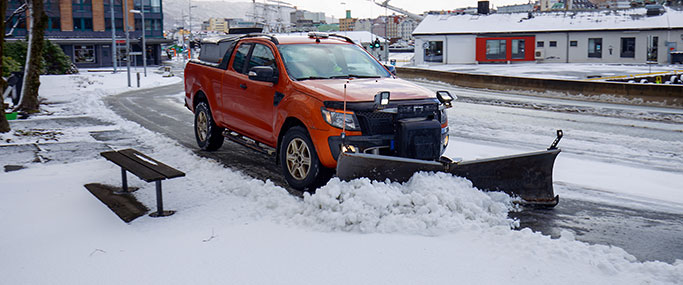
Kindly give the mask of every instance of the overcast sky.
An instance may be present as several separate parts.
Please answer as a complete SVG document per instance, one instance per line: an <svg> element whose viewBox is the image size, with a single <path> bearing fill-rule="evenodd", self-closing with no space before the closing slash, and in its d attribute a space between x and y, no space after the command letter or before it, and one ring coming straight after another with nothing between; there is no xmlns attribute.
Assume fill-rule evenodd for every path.
<svg viewBox="0 0 683 285"><path fill-rule="evenodd" d="M347 9L352 11L352 17L357 18L373 18L381 15L385 15L385 9L372 3L370 0L280 0L289 3L300 9L316 12L324 12L328 17L343 18ZM430 10L451 10L468 6L477 7L477 0L453 0L449 1L441 0L392 0L389 4L417 14ZM495 6L500 6L523 3L528 3L528 0L491 0L490 2ZM252 2L247 0L222 0L229 2ZM388 11L389 16L393 13L390 9ZM257 0L255 1L263 3L265 0ZM275 1L268 0L269 4ZM194 1L202 1L200 0L191 0ZM376 0L379 2L384 0Z"/></svg>

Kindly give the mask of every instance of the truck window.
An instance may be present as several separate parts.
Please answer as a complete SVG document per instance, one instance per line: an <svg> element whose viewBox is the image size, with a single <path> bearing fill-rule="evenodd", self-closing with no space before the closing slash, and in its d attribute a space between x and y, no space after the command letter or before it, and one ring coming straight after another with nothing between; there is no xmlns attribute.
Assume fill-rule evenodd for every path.
<svg viewBox="0 0 683 285"><path fill-rule="evenodd" d="M278 47L288 74L297 80L354 77L388 77L390 75L382 65L374 59L365 51L356 45L344 44L287 44Z"/></svg>
<svg viewBox="0 0 683 285"><path fill-rule="evenodd" d="M244 70L245 65L247 56L248 56L249 51L253 45L251 44L241 44L238 48L235 54L233 62L233 68L236 72L247 74Z"/></svg>
<svg viewBox="0 0 683 285"><path fill-rule="evenodd" d="M275 58L271 50L267 46L260 44L256 44L252 52L249 62L248 66L247 71L256 66L269 66L273 68L277 75L277 68L275 62Z"/></svg>

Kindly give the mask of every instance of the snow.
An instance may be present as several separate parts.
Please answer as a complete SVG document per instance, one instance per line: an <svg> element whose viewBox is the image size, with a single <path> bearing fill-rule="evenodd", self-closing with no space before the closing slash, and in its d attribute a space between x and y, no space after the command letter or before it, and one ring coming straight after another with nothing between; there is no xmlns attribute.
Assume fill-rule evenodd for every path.
<svg viewBox="0 0 683 285"><path fill-rule="evenodd" d="M475 74L485 74L518 77L551 79L572 80L586 80L595 77L607 77L626 76L630 77L655 73L683 73L683 66L679 65L657 65L635 64L606 64L584 63L534 63L492 64L456 64L434 65L420 65L416 67L436 70Z"/></svg>
<svg viewBox="0 0 683 285"><path fill-rule="evenodd" d="M620 248L601 245L591 245L575 240L573 233L565 231L558 240L527 229L513 230L518 222L507 217L507 212L515 210L511 198L501 193L483 193L472 187L470 181L442 174L419 173L405 184L373 182L366 179L344 182L334 179L314 194L296 198L271 182L254 179L210 159L202 158L171 140L121 118L105 107L101 98L134 88L125 87L125 74L84 73L77 75L41 77L41 96L48 102L65 102L45 105L45 113L28 120L48 120L52 117L93 117L109 123L101 128L125 131L142 143L133 147L149 149L147 155L186 172L186 177L164 181L164 208L178 211L174 216L162 218L141 217L126 225L82 186L94 182L120 185L119 168L100 157L67 163L32 164L23 170L1 173L0 226L3 230L0 240L0 275L6 284L90 284L152 283L187 284L227 283L236 284L473 284L683 284L683 260L670 264L662 262L640 262ZM151 208L155 206L154 186L129 176L129 184L142 188L134 193L138 200ZM72 140L91 141L88 130L63 128L59 130ZM158 74L150 76L145 86L151 87L178 82L179 78L163 78ZM19 139L10 134L1 136L0 146L7 144L6 139Z"/></svg>
<svg viewBox="0 0 683 285"><path fill-rule="evenodd" d="M640 8L621 10L606 10L573 12L555 12L533 13L533 18L529 19L527 13L501 13L486 15L428 15L413 32L413 35L456 34L503 33L546 31L593 31L616 30L683 29L683 11L667 7L664 14L657 16L646 16L646 8Z"/></svg>

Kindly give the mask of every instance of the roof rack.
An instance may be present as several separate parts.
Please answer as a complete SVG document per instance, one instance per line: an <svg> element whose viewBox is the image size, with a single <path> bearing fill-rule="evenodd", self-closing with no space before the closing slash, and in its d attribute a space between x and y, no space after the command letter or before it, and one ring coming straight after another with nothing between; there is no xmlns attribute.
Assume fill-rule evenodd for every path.
<svg viewBox="0 0 683 285"><path fill-rule="evenodd" d="M278 45L279 43L279 42L273 35L262 33L250 33L239 37L242 38L261 37L266 37L270 39L274 44Z"/></svg>
<svg viewBox="0 0 683 285"><path fill-rule="evenodd" d="M352 44L355 44L355 42L351 39L349 37L337 34L329 34L330 37L337 37L343 39L348 42Z"/></svg>
<svg viewBox="0 0 683 285"><path fill-rule="evenodd" d="M330 37L334 37L343 39L347 42L354 44L355 44L355 42L349 38L345 36L336 34L330 34L322 32L309 32L307 37L314 38L317 40L322 39L326 39Z"/></svg>

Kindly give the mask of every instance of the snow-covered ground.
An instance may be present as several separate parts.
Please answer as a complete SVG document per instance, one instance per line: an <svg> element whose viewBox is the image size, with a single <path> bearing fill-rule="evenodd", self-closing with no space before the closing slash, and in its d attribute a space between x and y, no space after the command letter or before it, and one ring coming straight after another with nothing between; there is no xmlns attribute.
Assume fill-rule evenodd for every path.
<svg viewBox="0 0 683 285"><path fill-rule="evenodd" d="M160 282L176 284L453 284L683 284L683 263L640 262L620 248L575 241L573 233L566 230L558 240L526 229L512 230L518 223L506 215L515 209L510 198L504 194L480 192L463 179L442 174L419 174L406 184L371 182L363 179L349 182L334 179L315 193L300 200L268 181L260 181L224 167L218 162L200 157L173 141L120 118L104 106L102 98L125 90L125 74L83 73L78 75L42 77L41 96L47 100L46 114L29 118L38 122L56 117L71 118L92 117L109 123L99 128L57 128L55 136L60 140L91 142L90 132L121 129L142 143L131 147L149 149L149 155L186 173L187 177L164 181L164 208L178 211L175 215L163 218L141 217L129 224L124 223L85 189L84 184L95 182L120 185L119 168L102 158L87 159L68 163L32 164L26 169L0 174L0 257L0 281L7 284L107 284ZM134 195L151 209L155 205L154 186L130 177L130 183L141 188ZM35 142L37 139L11 133L0 135L0 145ZM167 78L151 73L144 86L151 87L178 82L179 78ZM478 146L460 144L466 151L463 156L477 156Z"/></svg>
<svg viewBox="0 0 683 285"><path fill-rule="evenodd" d="M602 64L580 63L546 63L527 62L523 63L499 64L465 64L429 65L415 66L421 68L427 68L436 70L475 74L482 74L533 78L556 79L583 80L598 77L631 76L652 73L672 72L683 73L683 65L656 65L634 64Z"/></svg>

